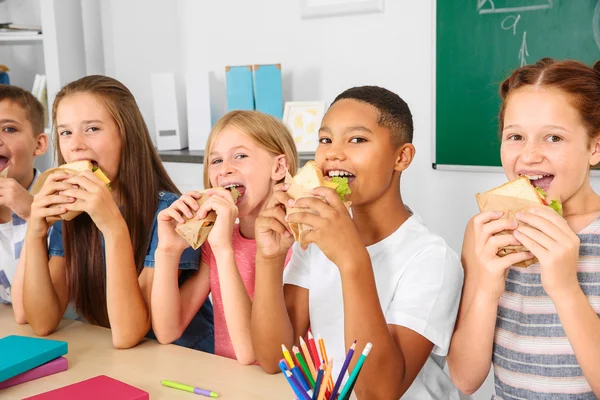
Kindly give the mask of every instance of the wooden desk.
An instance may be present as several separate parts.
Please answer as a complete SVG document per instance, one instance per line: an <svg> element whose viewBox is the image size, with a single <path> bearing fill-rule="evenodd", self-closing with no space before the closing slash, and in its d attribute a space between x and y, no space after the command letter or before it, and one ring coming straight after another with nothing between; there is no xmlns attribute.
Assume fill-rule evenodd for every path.
<svg viewBox="0 0 600 400"><path fill-rule="evenodd" d="M268 375L257 366L240 366L237 361L173 345L161 345L153 340L146 340L134 348L126 350L115 350L112 345L110 331L107 329L75 321L63 320L57 330L48 338L68 342L68 352L69 370L2 390L0 390L0 398L4 400L19 399L48 391L99 375L106 375L125 382L149 393L151 399L176 399L201 400L207 397L164 387L159 382L164 379L192 385L219 393L221 399L244 400L293 399L294 395L282 374ZM11 306L0 305L0 337L11 335L35 336L30 326L15 324Z"/></svg>

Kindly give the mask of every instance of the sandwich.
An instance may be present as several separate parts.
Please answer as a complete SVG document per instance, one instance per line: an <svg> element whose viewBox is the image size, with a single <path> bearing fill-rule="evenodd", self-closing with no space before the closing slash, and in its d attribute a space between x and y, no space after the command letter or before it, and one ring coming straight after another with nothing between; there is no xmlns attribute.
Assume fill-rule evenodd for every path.
<svg viewBox="0 0 600 400"><path fill-rule="evenodd" d="M185 222L177 225L175 230L181 237L187 241L194 250L198 249L206 240L213 227L217 217L216 212L212 209L204 219L198 220L191 218L184 217ZM233 186L230 191L234 203L236 203L240 195L240 193ZM200 206L210 197L203 192L202 195L197 201L198 205Z"/></svg>
<svg viewBox="0 0 600 400"><path fill-rule="evenodd" d="M3 169L0 173L0 177L3 178L8 178L8 168Z"/></svg>
<svg viewBox="0 0 600 400"><path fill-rule="evenodd" d="M557 200L549 200L544 190L533 186L528 178L524 176L519 176L518 178L484 193L477 194L476 197L480 211L491 211L504 213L501 218L516 221L521 225L526 225L522 222L516 220L516 215L518 212L537 207L542 208L548 207L552 209L562 216L562 204ZM512 245L501 248L497 254L501 257L512 253L519 252L528 251L523 245ZM539 261L535 258L516 263L516 266L525 268ZM498 234L512 234L512 232L504 231Z"/></svg>
<svg viewBox="0 0 600 400"><path fill-rule="evenodd" d="M346 196L352 193L348 185L348 178L344 177L333 177L331 181L325 180L322 172L314 161L308 161L298 172L293 178L288 172L284 182L290 185L286 193L293 199L297 200L304 197L316 197L310 192L315 188L323 186L335 189L347 209L350 207L351 203L346 200ZM296 241L299 241L303 233L312 229L311 227L305 224L288 223ZM312 210L305 208L289 207L285 210L288 215L297 212L312 212Z"/></svg>
<svg viewBox="0 0 600 400"><path fill-rule="evenodd" d="M110 181L100 168L96 167L90 160L83 160L70 163L64 164L56 168L49 169L43 173L37 178L32 187L30 193L35 196L41 189L49 176L56 172L66 172L74 176L75 176L86 170L91 170L97 178L98 177L110 190ZM63 220L70 221L82 213L81 211L67 211L67 212L58 216L51 216L46 218L47 222L51 224L61 219Z"/></svg>

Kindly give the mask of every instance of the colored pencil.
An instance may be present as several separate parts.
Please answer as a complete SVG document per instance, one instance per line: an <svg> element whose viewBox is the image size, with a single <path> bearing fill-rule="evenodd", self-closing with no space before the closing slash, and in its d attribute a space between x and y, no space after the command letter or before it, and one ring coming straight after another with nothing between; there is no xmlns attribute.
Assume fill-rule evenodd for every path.
<svg viewBox="0 0 600 400"><path fill-rule="evenodd" d="M354 341L349 350L347 356L341 369L338 377L334 387L332 391L331 399L336 399L339 390L344 377L346 373L347 369L355 351L356 345L356 341Z"/></svg>
<svg viewBox="0 0 600 400"><path fill-rule="evenodd" d="M306 343L302 337L299 338L300 342L301 348L305 358L306 362L313 377L316 380L317 373L313 360Z"/></svg>
<svg viewBox="0 0 600 400"><path fill-rule="evenodd" d="M293 388L294 386L298 390L299 396L299 400L311 400L312 392L312 391L308 392L304 391L294 375L288 370L287 371L286 369L285 374L290 380Z"/></svg>
<svg viewBox="0 0 600 400"><path fill-rule="evenodd" d="M324 373L324 366L322 363L319 368L319 372L317 373L317 377L315 385L314 392L312 398L312 400L317 400L320 390L323 379Z"/></svg>
<svg viewBox="0 0 600 400"><path fill-rule="evenodd" d="M292 382L290 378L286 373L287 370L288 372L286 360L282 359L279 363L279 366L283 374L286 378L290 386L296 395L299 399L302 399L301 390L298 389Z"/></svg>
<svg viewBox="0 0 600 400"><path fill-rule="evenodd" d="M301 351L297 348L299 347L294 346L292 350L297 359L306 378L312 389L313 387L314 389L315 382L311 373L304 358L300 352Z"/></svg>
<svg viewBox="0 0 600 400"><path fill-rule="evenodd" d="M318 397L317 400L326 400L325 397L327 387L326 383L331 375L333 360L329 360L329 362L325 362L326 367L325 372Z"/></svg>
<svg viewBox="0 0 600 400"><path fill-rule="evenodd" d="M314 338L310 330L308 332L308 341L309 347L311 351L312 358L315 364L315 368L317 369L320 367L322 358L320 358L320 356L316 346Z"/></svg>
<svg viewBox="0 0 600 400"><path fill-rule="evenodd" d="M289 369L292 369L295 365L288 350L284 344L281 345L283 354L286 361Z"/></svg>
<svg viewBox="0 0 600 400"><path fill-rule="evenodd" d="M344 399L349 392L351 391L363 365L372 347L372 343L367 343L356 365L351 374L342 391L339 396L340 399Z"/></svg>
<svg viewBox="0 0 600 400"><path fill-rule="evenodd" d="M321 334L317 334L318 342L321 353L322 356L325 361L326 365L328 365L328 360L324 339L319 335ZM325 381L327 385L328 391L332 391L333 387L333 382L332 377L333 376L329 375L328 379Z"/></svg>
<svg viewBox="0 0 600 400"><path fill-rule="evenodd" d="M289 371L298 379L298 380L304 390L307 391L311 390L311 388L309 384L304 377L304 376L302 372L299 367L295 366Z"/></svg>

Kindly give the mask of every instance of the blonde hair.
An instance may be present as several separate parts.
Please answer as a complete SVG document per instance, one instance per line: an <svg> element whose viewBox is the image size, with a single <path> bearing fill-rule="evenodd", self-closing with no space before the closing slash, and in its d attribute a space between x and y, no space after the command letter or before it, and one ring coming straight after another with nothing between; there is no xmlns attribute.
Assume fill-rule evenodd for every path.
<svg viewBox="0 0 600 400"><path fill-rule="evenodd" d="M288 165L288 170L291 175L295 175L298 167L298 156L295 144L290 132L284 123L272 116L256 111L235 110L227 113L215 124L207 140L205 151L204 186L207 189L212 187L210 182L208 158L211 152L215 140L220 132L227 127L231 126L243 132L257 144L270 153L274 155L285 155Z"/></svg>

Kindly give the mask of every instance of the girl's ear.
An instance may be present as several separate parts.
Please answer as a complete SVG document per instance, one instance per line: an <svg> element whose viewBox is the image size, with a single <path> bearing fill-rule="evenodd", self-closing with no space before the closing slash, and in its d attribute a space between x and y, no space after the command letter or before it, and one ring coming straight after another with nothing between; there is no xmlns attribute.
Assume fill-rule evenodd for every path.
<svg viewBox="0 0 600 400"><path fill-rule="evenodd" d="M278 182L285 178L286 174L288 170L288 162L286 156L282 154L275 157L275 162L272 169L271 178L273 181Z"/></svg>
<svg viewBox="0 0 600 400"><path fill-rule="evenodd" d="M597 165L600 161L600 134L593 139L591 144L592 148L592 153L589 162L591 166Z"/></svg>

